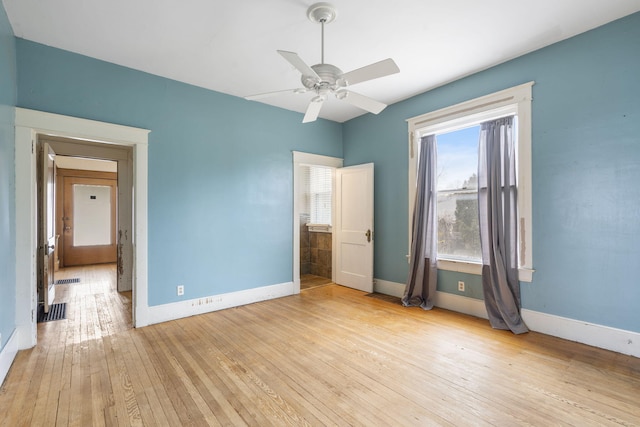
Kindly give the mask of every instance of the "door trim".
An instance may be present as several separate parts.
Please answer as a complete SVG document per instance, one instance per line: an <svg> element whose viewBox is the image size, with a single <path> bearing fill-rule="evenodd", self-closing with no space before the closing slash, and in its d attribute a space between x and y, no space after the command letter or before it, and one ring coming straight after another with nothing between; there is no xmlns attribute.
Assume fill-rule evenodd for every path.
<svg viewBox="0 0 640 427"><path fill-rule="evenodd" d="M16 199L15 203L16 215L16 328L18 334L18 349L24 349L36 346L37 340L36 259L36 167L35 144L38 133L87 140L97 143L132 147L133 151L134 225L134 236L135 240L133 274L133 325L137 327L146 326L148 322L148 249L147 223L148 209L147 197L148 193L148 130L20 108L15 108L15 125Z"/></svg>
<svg viewBox="0 0 640 427"><path fill-rule="evenodd" d="M78 178L101 179L116 181L117 188L117 172L110 172L87 170L69 169L57 167L56 196L56 234L60 236L57 247L57 259L60 267L66 267L64 260L65 253L64 248L65 237L64 236L64 208L63 210L65 191L64 186L65 180L72 178ZM117 228L117 212L114 230L114 242L115 240L115 231Z"/></svg>
<svg viewBox="0 0 640 427"><path fill-rule="evenodd" d="M117 220L118 192L116 179L91 178L87 177L69 176L62 178L59 173L58 177L62 182L63 218L58 232L59 238L59 246L63 249L61 263L65 267L73 265L85 265L117 262L117 234L119 225ZM74 188L76 184L84 185L101 186L109 188L109 208L108 212L109 242L98 245L80 246L75 246L76 232L75 221L78 216L76 205L77 201Z"/></svg>
<svg viewBox="0 0 640 427"><path fill-rule="evenodd" d="M339 158L295 151L292 151L293 157L293 274L293 294L300 294L300 225L299 221L300 213L299 198L302 187L302 176L300 170L300 165L309 165L324 166L334 168L341 168L343 165L343 159ZM332 256L332 280L335 280L335 258ZM335 207L335 181L332 191L332 206ZM332 209L332 222L335 222L335 209ZM333 243L332 253L335 253L335 239L332 239Z"/></svg>

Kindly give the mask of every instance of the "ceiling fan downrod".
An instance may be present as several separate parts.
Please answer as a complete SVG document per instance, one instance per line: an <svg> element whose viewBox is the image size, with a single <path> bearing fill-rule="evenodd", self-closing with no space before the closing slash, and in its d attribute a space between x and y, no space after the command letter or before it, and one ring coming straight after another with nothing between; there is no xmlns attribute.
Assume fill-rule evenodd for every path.
<svg viewBox="0 0 640 427"><path fill-rule="evenodd" d="M313 22L321 24L321 64L324 64L324 25L330 23L335 19L336 15L336 11L333 5L329 3L323 2L312 4L307 10L307 18Z"/></svg>
<svg viewBox="0 0 640 427"><path fill-rule="evenodd" d="M325 22L324 18L321 22L321 64L324 64L324 28Z"/></svg>

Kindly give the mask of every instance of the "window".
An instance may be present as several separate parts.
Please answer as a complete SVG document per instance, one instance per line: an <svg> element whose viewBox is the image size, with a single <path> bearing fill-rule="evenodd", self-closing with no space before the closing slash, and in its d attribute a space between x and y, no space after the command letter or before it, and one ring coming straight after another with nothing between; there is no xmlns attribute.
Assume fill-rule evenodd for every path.
<svg viewBox="0 0 640 427"><path fill-rule="evenodd" d="M437 135L438 156L437 161L437 193L438 235L438 258L474 262L481 262L482 252L481 253L478 213L478 182L477 178L478 162L478 150L479 126L475 126Z"/></svg>
<svg viewBox="0 0 640 427"><path fill-rule="evenodd" d="M519 242L518 255L520 281L531 281L533 272L531 244L532 238L531 215L531 89L533 82L522 85L409 119L409 250L411 239L411 223L415 194L417 163L416 143L422 136L433 134L437 135L438 159L437 173L438 187L438 269L481 274L477 197L477 156L479 123L515 114L517 119L518 183L518 210L519 214L518 233Z"/></svg>
<svg viewBox="0 0 640 427"><path fill-rule="evenodd" d="M316 225L331 225L332 221L332 200L333 170L331 167L313 166L303 166L305 192L307 204L306 210L309 215L309 223Z"/></svg>

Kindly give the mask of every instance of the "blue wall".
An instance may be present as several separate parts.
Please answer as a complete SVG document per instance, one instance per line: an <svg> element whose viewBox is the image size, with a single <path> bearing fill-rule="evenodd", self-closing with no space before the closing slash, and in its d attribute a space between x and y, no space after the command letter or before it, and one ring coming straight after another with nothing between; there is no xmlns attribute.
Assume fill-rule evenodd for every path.
<svg viewBox="0 0 640 427"><path fill-rule="evenodd" d="M14 131L16 96L16 56L15 39L3 5L0 3L0 296L0 333L2 337L0 344L0 350L4 347L16 325L15 320L16 285L15 278L15 167L14 157L15 153Z"/></svg>
<svg viewBox="0 0 640 427"><path fill-rule="evenodd" d="M533 140L532 144L533 188L533 258L535 271L533 283L521 283L524 308L613 327L640 332L640 113L640 12L607 25L391 106L378 116L366 115L346 123L343 130L345 165L376 162L375 223L376 234L375 277L385 280L405 283L408 269L405 255L407 251L408 203L407 184L408 162L406 119L440 108L533 80ZM459 274L441 271L439 289L454 293ZM468 287L468 296L481 297L478 280Z"/></svg>
<svg viewBox="0 0 640 427"><path fill-rule="evenodd" d="M20 39L17 39L18 89L18 106L38 110L150 129L149 146L149 305L156 305L292 281L292 231L293 189L292 150L342 157L342 125L321 119L310 125L301 125L302 115L181 83ZM176 287L179 283L185 286L184 297L176 297Z"/></svg>
<svg viewBox="0 0 640 427"><path fill-rule="evenodd" d="M341 125L324 121L301 126L301 115L195 87L19 39L16 43L18 76L17 106L151 129L149 152L149 304L154 305L176 301L175 286L184 283L186 299L290 281L292 268L292 182L291 149L343 157L347 165L368 162L376 163L375 222L376 232L375 277L403 283L407 275L407 118L533 80L533 229L534 282L521 284L524 308L628 330L640 332L640 245L636 242L640 234L640 58L637 43L640 39L640 13L388 107L381 115L365 115ZM468 282L466 295L480 299L479 280L472 276L441 271L439 289L457 293L457 280ZM0 189L12 205L12 183ZM16 84L2 82L1 87L13 88ZM3 214L13 221L11 208Z"/></svg>

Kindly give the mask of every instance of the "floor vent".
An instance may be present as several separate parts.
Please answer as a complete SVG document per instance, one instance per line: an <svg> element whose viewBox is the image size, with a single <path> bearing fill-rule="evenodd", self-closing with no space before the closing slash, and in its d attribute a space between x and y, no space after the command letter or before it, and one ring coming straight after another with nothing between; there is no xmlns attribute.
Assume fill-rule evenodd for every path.
<svg viewBox="0 0 640 427"><path fill-rule="evenodd" d="M68 284L75 283L79 283L81 279L77 278L71 278L69 279L61 279L56 281L55 284L58 285Z"/></svg>
<svg viewBox="0 0 640 427"><path fill-rule="evenodd" d="M50 305L48 313L44 313L44 309L43 305L39 305L38 309L38 313L37 322L39 323L58 320L66 319L66 303L58 303Z"/></svg>

